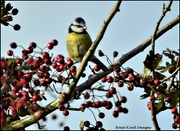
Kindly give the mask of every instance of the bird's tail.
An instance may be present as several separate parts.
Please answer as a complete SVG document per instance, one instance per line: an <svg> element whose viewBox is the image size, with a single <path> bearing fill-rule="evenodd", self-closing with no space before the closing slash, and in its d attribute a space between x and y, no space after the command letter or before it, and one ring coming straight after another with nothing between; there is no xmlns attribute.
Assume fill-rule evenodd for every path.
<svg viewBox="0 0 180 131"><path fill-rule="evenodd" d="M91 61L99 66L103 71L107 71L109 69L95 56L94 56L90 58L90 62Z"/></svg>

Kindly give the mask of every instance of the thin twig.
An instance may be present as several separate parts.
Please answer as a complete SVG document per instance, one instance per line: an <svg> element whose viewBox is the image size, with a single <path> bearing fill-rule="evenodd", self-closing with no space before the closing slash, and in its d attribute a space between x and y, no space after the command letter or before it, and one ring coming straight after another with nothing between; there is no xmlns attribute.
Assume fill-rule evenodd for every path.
<svg viewBox="0 0 180 131"><path fill-rule="evenodd" d="M166 81L175 75L180 69L180 67L178 67L171 75L167 77L162 80L161 81L162 84L165 80Z"/></svg>

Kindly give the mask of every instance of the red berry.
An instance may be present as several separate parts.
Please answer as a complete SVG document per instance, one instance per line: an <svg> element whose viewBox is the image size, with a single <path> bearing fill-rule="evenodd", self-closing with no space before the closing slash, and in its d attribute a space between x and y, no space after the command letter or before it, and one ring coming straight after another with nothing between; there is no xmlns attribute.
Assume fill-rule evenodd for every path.
<svg viewBox="0 0 180 131"><path fill-rule="evenodd" d="M42 52L43 59L44 58L48 58L49 57L49 53L47 52Z"/></svg>
<svg viewBox="0 0 180 131"><path fill-rule="evenodd" d="M167 96L165 99L166 102L170 103L171 101L171 97Z"/></svg>
<svg viewBox="0 0 180 131"><path fill-rule="evenodd" d="M113 77L111 76L106 76L106 81L110 83L114 82L113 81Z"/></svg>
<svg viewBox="0 0 180 131"><path fill-rule="evenodd" d="M59 53L56 57L57 61L60 63L64 63L64 56L60 54Z"/></svg>
<svg viewBox="0 0 180 131"><path fill-rule="evenodd" d="M18 10L19 9L15 8L10 12L14 15L17 15L18 14Z"/></svg>
<svg viewBox="0 0 180 131"><path fill-rule="evenodd" d="M101 79L101 80L103 83L106 82L106 76Z"/></svg>
<svg viewBox="0 0 180 131"><path fill-rule="evenodd" d="M105 100L101 102L101 105L105 107L107 105L107 101Z"/></svg>
<svg viewBox="0 0 180 131"><path fill-rule="evenodd" d="M160 84L160 81L157 79L154 80L154 85L157 86Z"/></svg>
<svg viewBox="0 0 180 131"><path fill-rule="evenodd" d="M90 96L88 92L86 92L85 94L84 92L84 97L85 99L89 99Z"/></svg>
<svg viewBox="0 0 180 131"><path fill-rule="evenodd" d="M30 87L28 90L28 92L32 95L33 95L35 91L34 92L34 88Z"/></svg>
<svg viewBox="0 0 180 131"><path fill-rule="evenodd" d="M56 114L52 114L51 117L54 121L57 117L57 115Z"/></svg>
<svg viewBox="0 0 180 131"><path fill-rule="evenodd" d="M84 125L85 127L89 127L90 123L89 121L84 121Z"/></svg>
<svg viewBox="0 0 180 131"><path fill-rule="evenodd" d="M174 122L172 125L173 130L174 129L178 128L177 127L177 126Z"/></svg>
<svg viewBox="0 0 180 131"><path fill-rule="evenodd" d="M37 94L34 94L32 97L33 102L34 101L38 101L39 97Z"/></svg>
<svg viewBox="0 0 180 131"><path fill-rule="evenodd" d="M54 46L58 45L58 41L55 39L54 38L51 42Z"/></svg>
<svg viewBox="0 0 180 131"><path fill-rule="evenodd" d="M180 123L180 117L177 116L174 120L175 123Z"/></svg>
<svg viewBox="0 0 180 131"><path fill-rule="evenodd" d="M33 47L28 47L26 50L29 54L33 52Z"/></svg>
<svg viewBox="0 0 180 131"><path fill-rule="evenodd" d="M8 50L7 53L8 56L12 56L13 55L13 51L12 50Z"/></svg>
<svg viewBox="0 0 180 131"><path fill-rule="evenodd" d="M100 112L98 116L100 117L98 118L104 118L105 116L106 115L102 112Z"/></svg>
<svg viewBox="0 0 180 131"><path fill-rule="evenodd" d="M43 78L44 77L44 73L42 72L38 72L38 76L39 78Z"/></svg>
<svg viewBox="0 0 180 131"><path fill-rule="evenodd" d="M69 111L65 109L64 111L63 109L63 114L64 116L68 116L69 115Z"/></svg>
<svg viewBox="0 0 180 131"><path fill-rule="evenodd" d="M51 65L55 70L57 66L57 64L54 60Z"/></svg>
<svg viewBox="0 0 180 131"><path fill-rule="evenodd" d="M141 85L144 86L148 85L147 84L147 81L144 79L141 80Z"/></svg>
<svg viewBox="0 0 180 131"><path fill-rule="evenodd" d="M100 69L101 68L97 65L95 65L93 69L95 70L93 71L99 71Z"/></svg>
<svg viewBox="0 0 180 131"><path fill-rule="evenodd" d="M102 127L103 125L101 121L97 121L96 124L97 127Z"/></svg>
<svg viewBox="0 0 180 131"><path fill-rule="evenodd" d="M125 96L121 96L120 98L120 102L125 103L127 102L127 98Z"/></svg>
<svg viewBox="0 0 180 131"><path fill-rule="evenodd" d="M154 80L154 85L157 86L160 84L160 81L157 79Z"/></svg>
<svg viewBox="0 0 180 131"><path fill-rule="evenodd" d="M68 98L68 94L65 92L64 91L61 95L61 96L63 99L67 99Z"/></svg>
<svg viewBox="0 0 180 131"><path fill-rule="evenodd" d="M85 106L88 107L92 107L93 106L91 101L86 101L86 102Z"/></svg>
<svg viewBox="0 0 180 131"><path fill-rule="evenodd" d="M101 101L96 101L95 104L96 109L97 108L101 107Z"/></svg>
<svg viewBox="0 0 180 131"><path fill-rule="evenodd" d="M69 72L76 72L76 66L71 66L69 70L71 71Z"/></svg>
<svg viewBox="0 0 180 131"><path fill-rule="evenodd" d="M151 106L149 101L147 104L148 109L151 110Z"/></svg>
<svg viewBox="0 0 180 131"><path fill-rule="evenodd" d="M42 79L40 82L41 87L42 86L46 86L47 84L45 79Z"/></svg>
<svg viewBox="0 0 180 131"><path fill-rule="evenodd" d="M29 57L27 60L27 64L30 64L28 65L32 64L34 60L33 57Z"/></svg>
<svg viewBox="0 0 180 131"><path fill-rule="evenodd" d="M126 79L128 77L128 73L127 72L123 72L121 75L122 80L123 79Z"/></svg>
<svg viewBox="0 0 180 131"><path fill-rule="evenodd" d="M17 31L21 29L19 28L21 28L19 24L15 24L13 27L15 31L16 30Z"/></svg>
<svg viewBox="0 0 180 131"><path fill-rule="evenodd" d="M124 85L124 83L121 79L119 82L118 80L118 85L119 87L123 87Z"/></svg>
<svg viewBox="0 0 180 131"><path fill-rule="evenodd" d="M123 109L120 105L119 107L116 107L116 111L120 113L121 111L122 113L122 109Z"/></svg>
<svg viewBox="0 0 180 131"><path fill-rule="evenodd" d="M73 65L73 61L69 58L71 57L67 57L67 62L66 63L68 67L71 67Z"/></svg>
<svg viewBox="0 0 180 131"><path fill-rule="evenodd" d="M25 76L25 78L30 79L32 78L32 74L31 73L27 73L23 76Z"/></svg>
<svg viewBox="0 0 180 131"><path fill-rule="evenodd" d="M59 71L63 71L65 66L63 65L65 64L61 64L58 66L59 70Z"/></svg>
<svg viewBox="0 0 180 131"><path fill-rule="evenodd" d="M34 42L31 42L30 45L30 47L36 48L37 46L38 45Z"/></svg>
<svg viewBox="0 0 180 131"><path fill-rule="evenodd" d="M121 106L121 102L120 101L116 101L115 104L116 108L117 107Z"/></svg>
<svg viewBox="0 0 180 131"><path fill-rule="evenodd" d="M106 98L111 98L113 96L112 93L108 92L106 94Z"/></svg>
<svg viewBox="0 0 180 131"><path fill-rule="evenodd" d="M104 107L108 110L110 110L112 107L113 106L111 101L107 101L107 105Z"/></svg>
<svg viewBox="0 0 180 131"><path fill-rule="evenodd" d="M113 52L113 57L117 57L118 56L118 52L116 51Z"/></svg>
<svg viewBox="0 0 180 131"><path fill-rule="evenodd" d="M133 74L129 74L128 77L129 80L132 81L135 79L134 75Z"/></svg>
<svg viewBox="0 0 180 131"><path fill-rule="evenodd" d="M17 46L18 45L14 42L10 43L11 48L14 48L14 50Z"/></svg>
<svg viewBox="0 0 180 131"><path fill-rule="evenodd" d="M120 70L120 66L115 66L114 69L115 72L118 73L119 73L121 69Z"/></svg>
<svg viewBox="0 0 180 131"><path fill-rule="evenodd" d="M112 87L109 89L110 94L111 93L112 94L116 94L116 88Z"/></svg>
<svg viewBox="0 0 180 131"><path fill-rule="evenodd" d="M171 111L173 114L177 114L177 107L173 107L171 110Z"/></svg>
<svg viewBox="0 0 180 131"><path fill-rule="evenodd" d="M119 115L119 112L117 111L113 111L112 114L116 119Z"/></svg>
<svg viewBox="0 0 180 131"><path fill-rule="evenodd" d="M128 113L128 109L126 108L122 108L122 112L126 114Z"/></svg>
<svg viewBox="0 0 180 131"><path fill-rule="evenodd" d="M153 95L154 96L150 96L150 100L153 101L155 100L155 96Z"/></svg>
<svg viewBox="0 0 180 131"><path fill-rule="evenodd" d="M58 107L59 110L62 111L66 108L65 107L64 104L60 104Z"/></svg>
<svg viewBox="0 0 180 131"><path fill-rule="evenodd" d="M50 65L51 63L51 58L49 57L45 58L43 58L43 62L46 64Z"/></svg>
<svg viewBox="0 0 180 131"><path fill-rule="evenodd" d="M105 55L104 54L101 50L100 50L99 49L98 54L100 57Z"/></svg>
<svg viewBox="0 0 180 131"><path fill-rule="evenodd" d="M35 62L40 63L41 63L43 59L40 57L36 57Z"/></svg>
<svg viewBox="0 0 180 131"><path fill-rule="evenodd" d="M24 96L28 96L28 93L25 91L23 91L22 94Z"/></svg>
<svg viewBox="0 0 180 131"><path fill-rule="evenodd" d="M128 90L131 91L135 88L134 87L130 82L127 86Z"/></svg>
<svg viewBox="0 0 180 131"><path fill-rule="evenodd" d="M49 49L53 49L53 45L54 47L53 43L49 42L47 45L48 50Z"/></svg>
<svg viewBox="0 0 180 131"><path fill-rule="evenodd" d="M65 126L64 129L64 131L70 131L70 128L67 126Z"/></svg>

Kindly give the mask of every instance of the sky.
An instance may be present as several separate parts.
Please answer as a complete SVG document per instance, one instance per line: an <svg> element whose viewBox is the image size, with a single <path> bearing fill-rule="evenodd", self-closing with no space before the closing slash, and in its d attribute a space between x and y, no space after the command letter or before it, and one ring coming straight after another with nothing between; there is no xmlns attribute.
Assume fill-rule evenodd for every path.
<svg viewBox="0 0 180 131"><path fill-rule="evenodd" d="M15 16L11 24L21 24L21 31L15 31L10 27L1 26L1 56L7 57L6 51L10 49L9 43L14 42L25 47L28 47L30 42L36 42L39 47L44 47L53 39L57 39L59 43L53 50L53 54L62 54L67 57L66 45L65 40L68 30L68 28L75 18L80 16L85 19L88 28L87 30L94 41L104 21L109 14L115 4L115 1L104 1L106 2L98 1L99 2L91 1L50 1L52 2L44 1L39 1L35 2L29 1L25 2L21 1L8 1L16 8L18 8L19 12L17 16ZM161 16L163 3L168 4L168 1L151 2L135 1L123 1L120 7L120 11L114 17L110 23L102 40L97 48L95 55L97 55L98 50L102 50L112 60L112 55L113 51L119 51L119 57L137 46L153 34L157 22ZM151 119L151 113L146 106L149 99L141 100L139 96L143 94L143 90L139 88L135 88L132 92L128 91L126 87L119 89L120 93L128 98L127 103L123 106L128 108L129 112L128 114L122 114L117 118L113 118L111 114L113 109L109 111L101 109L100 110L107 113L105 119L96 118L102 121L105 129L110 130L116 130L116 126L136 126L149 127L153 130L154 128ZM46 129L63 129L57 124L62 121L72 129L79 129L79 124L81 120L90 120L94 125L95 121L92 114L89 110L81 112L70 111L70 114L67 118L63 117L60 111L56 110L54 113L58 116L58 120L52 121L49 114L46 125ZM177 51L179 40L179 25L170 30L159 38L156 42L156 47L155 52L161 53L166 47ZM148 53L151 47L149 47L124 64L123 67L130 67L140 73L141 73L144 67L143 62L147 53ZM157 118L160 128L169 130L172 129L173 117L170 110L159 113ZM161 27L175 18L179 13L179 2L174 1L171 7L171 11L167 13L160 26ZM48 94L48 101L43 102L43 104L51 102L55 98ZM18 55L21 55L21 47L16 50L12 50ZM35 124L26 129L37 129L37 125ZM73 101L72 106L78 106L80 102ZM100 58L107 66L108 64L105 58ZM78 84L84 82L87 78L80 80ZM97 116L98 110L93 110ZM87 74L91 72L87 69ZM95 64L88 63L93 66Z"/></svg>

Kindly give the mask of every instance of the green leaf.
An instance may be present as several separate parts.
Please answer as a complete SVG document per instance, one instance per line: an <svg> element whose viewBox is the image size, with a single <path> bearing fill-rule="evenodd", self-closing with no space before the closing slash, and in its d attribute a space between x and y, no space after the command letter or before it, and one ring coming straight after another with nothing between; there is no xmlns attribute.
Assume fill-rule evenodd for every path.
<svg viewBox="0 0 180 131"><path fill-rule="evenodd" d="M164 100L165 97L167 97L163 94L159 94L156 98L156 100Z"/></svg>
<svg viewBox="0 0 180 131"><path fill-rule="evenodd" d="M175 57L174 55L170 53L164 53L166 52L162 53L169 58L172 59L176 58Z"/></svg>
<svg viewBox="0 0 180 131"><path fill-rule="evenodd" d="M154 76L156 80L157 79L161 80L165 78L166 76L158 72L154 72Z"/></svg>
<svg viewBox="0 0 180 131"><path fill-rule="evenodd" d="M171 64L168 62L166 62L166 66L170 66Z"/></svg>
<svg viewBox="0 0 180 131"><path fill-rule="evenodd" d="M179 98L180 92L180 90L179 89L175 89L174 91L169 93L168 95L169 95L171 99L171 104L170 102L171 107L175 107L180 101L180 96Z"/></svg>
<svg viewBox="0 0 180 131"><path fill-rule="evenodd" d="M144 94L140 96L140 99L145 99L150 96L148 94Z"/></svg>
<svg viewBox="0 0 180 131"><path fill-rule="evenodd" d="M163 109L164 103L163 99L162 101L158 102L160 103L155 103L154 105L156 108L156 112L159 112Z"/></svg>
<svg viewBox="0 0 180 131"><path fill-rule="evenodd" d="M171 68L175 66L172 65L169 65L166 67L161 71L159 72L163 73L167 71Z"/></svg>
<svg viewBox="0 0 180 131"><path fill-rule="evenodd" d="M8 69L12 69L13 66L15 62L15 59L11 58L9 58L8 61L8 66L7 64Z"/></svg>

